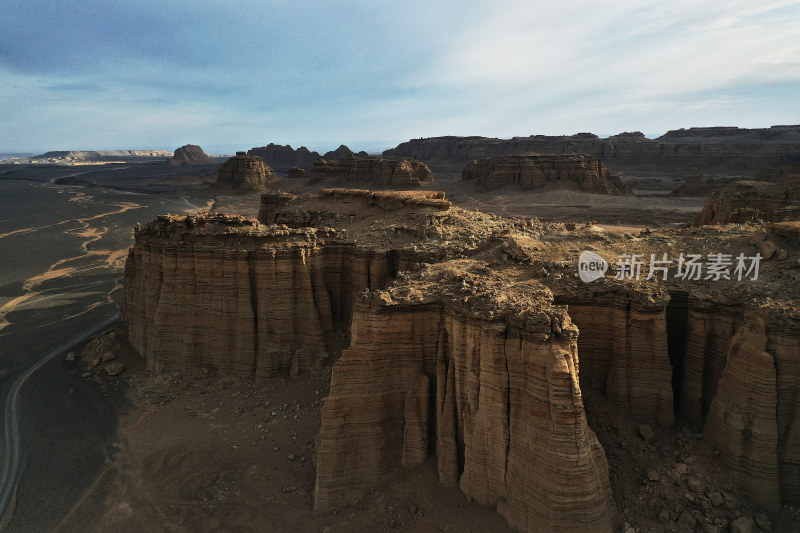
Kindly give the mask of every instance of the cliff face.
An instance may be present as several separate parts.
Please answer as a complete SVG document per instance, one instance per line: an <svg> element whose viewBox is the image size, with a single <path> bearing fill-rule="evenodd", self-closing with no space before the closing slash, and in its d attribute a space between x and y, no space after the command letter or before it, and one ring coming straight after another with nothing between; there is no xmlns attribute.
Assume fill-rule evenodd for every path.
<svg viewBox="0 0 800 533"><path fill-rule="evenodd" d="M381 254L337 242L336 235L324 230L291 230L264 227L254 220L218 215L206 217L163 217L135 231L136 243L129 253L125 271L126 299L124 315L131 343L156 372L178 370L187 367L207 367L224 374L254 374L261 377L272 376L279 368L307 369L341 349L342 335L346 335L354 299L362 290L382 288L400 269L407 269L418 260L413 254L399 251Z"/></svg>
<svg viewBox="0 0 800 533"><path fill-rule="evenodd" d="M795 182L800 181L800 164L794 164L775 168L762 168L759 172L753 179L755 181L761 181L777 183L787 182Z"/></svg>
<svg viewBox="0 0 800 533"><path fill-rule="evenodd" d="M465 271L458 262L425 269L419 276L359 300L353 322L352 345L334 366L331 391L323 410L319 439L315 509L333 509L358 497L366 487L375 486L392 467L422 463L429 454L435 454L441 483L460 486L462 492L480 503L495 505L514 527L524 531L610 531L616 513L608 481L608 468L602 448L586 422L577 375L576 330L562 308L552 306L549 291L535 284L515 288L529 296L536 294L536 305L502 312L489 320L475 316L476 307L499 308L492 296L508 280L492 280L487 270L477 288L464 287ZM463 309L462 298L475 298L469 309ZM386 365L386 353L390 346L392 365ZM364 379L364 368L370 368L370 379Z"/></svg>
<svg viewBox="0 0 800 533"><path fill-rule="evenodd" d="M428 167L422 162L406 158L368 157L350 157L331 161L323 159L316 161L310 175L312 180L319 180L331 178L337 178L353 184L367 184L392 187L413 187L433 180L433 175Z"/></svg>
<svg viewBox="0 0 800 533"><path fill-rule="evenodd" d="M502 156L469 161L462 173L462 180L466 181L475 180L484 191L508 184L514 184L526 189L542 189L547 187L576 188L584 192L598 194L619 195L632 194L630 188L626 186L597 158L583 154L555 155L531 154L525 155Z"/></svg>
<svg viewBox="0 0 800 533"><path fill-rule="evenodd" d="M535 152L540 153L584 153L599 158L616 173L653 172L683 175L690 173L750 175L765 166L773 167L800 162L800 126L776 126L766 129L712 128L695 128L670 132L657 139L648 139L636 134L622 134L604 139L585 133L568 136L549 136L537 135L507 139L476 137L440 137L411 140L383 153L388 156L403 156L418 159L439 171L458 172L470 160L496 156Z"/></svg>
<svg viewBox="0 0 800 533"><path fill-rule="evenodd" d="M162 217L138 229L126 264L124 321L131 342L156 372L201 366L247 376L271 376L282 367L300 373L342 353L333 370L331 391L323 409L317 459L316 504L319 509L336 508L381 483L382 476L394 468L419 464L434 455L439 478L480 502L493 505L519 530L562 530L611 531L612 504L603 450L586 424L581 389L601 392L625 417L668 426L677 421L702 432L719 451L720 463L764 505L800 504L800 321L797 307L800 273L793 265L800 257L800 233L795 222L659 231L637 238L568 229L565 225L499 217L452 207L440 193L426 191L376 192L354 189L327 189L304 198L277 192L263 195L258 220L221 215ZM684 280L634 279L611 275L586 284L578 279L576 250L594 250L610 262L624 254L659 257L704 251L753 256L767 241L784 250L784 260L763 258L757 279Z"/></svg>
<svg viewBox="0 0 800 533"><path fill-rule="evenodd" d="M570 317L579 328L578 346L581 364L581 386L601 392L611 399L622 412L637 419L668 426L674 423L674 400L671 382L673 370L668 351L668 335L664 301L659 302L654 305L645 306L622 297L610 298L597 294L588 305L584 299L560 297L558 302L568 304Z"/></svg>
<svg viewBox="0 0 800 533"><path fill-rule="evenodd" d="M215 164L215 162L209 158L199 145L185 145L175 150L173 157L166 159L170 164L177 165L204 165Z"/></svg>
<svg viewBox="0 0 800 533"><path fill-rule="evenodd" d="M757 221L768 221L775 222L800 219L800 181L788 178L784 181L777 183L750 181L740 181L733 184L711 194L702 210L694 219L694 225L737 223Z"/></svg>
<svg viewBox="0 0 800 533"><path fill-rule="evenodd" d="M237 152L237 155L231 158L219 168L216 185L217 189L231 189L237 192L247 192L266 191L270 180L276 177L272 169L264 163L260 157L247 155L243 152Z"/></svg>
<svg viewBox="0 0 800 533"><path fill-rule="evenodd" d="M271 143L269 145L261 147L255 147L247 151L247 155L260 157L268 166L276 170L285 171L295 167L302 169L309 170L320 156L316 151L309 151L304 145L295 150L289 145L278 145Z"/></svg>

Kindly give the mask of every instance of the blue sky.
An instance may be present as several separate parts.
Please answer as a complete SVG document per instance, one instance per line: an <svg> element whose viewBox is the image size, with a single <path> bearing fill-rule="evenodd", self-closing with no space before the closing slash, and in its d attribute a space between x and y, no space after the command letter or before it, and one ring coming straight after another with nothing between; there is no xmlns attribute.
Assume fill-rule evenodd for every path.
<svg viewBox="0 0 800 533"><path fill-rule="evenodd" d="M613 3L577 0L545 1L259 2L96 0L67 1L4 0L0 18L0 152L69 149L175 148L188 142L201 145L209 152L229 152L275 142L325 151L344 143L355 149L381 149L411 138L445 135L523 136L533 134L568 134L589 131L603 135L638 130L654 136L679 127L726 125L752 127L800 123L800 1L619 0Z"/></svg>

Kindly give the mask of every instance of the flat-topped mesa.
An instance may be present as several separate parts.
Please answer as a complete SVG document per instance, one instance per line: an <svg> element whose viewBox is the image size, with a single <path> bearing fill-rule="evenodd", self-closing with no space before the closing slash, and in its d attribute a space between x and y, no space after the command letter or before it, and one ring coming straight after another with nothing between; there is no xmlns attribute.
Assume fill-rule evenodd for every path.
<svg viewBox="0 0 800 533"><path fill-rule="evenodd" d="M276 177L272 169L258 156L250 156L241 151L219 167L216 185L216 189L231 190L238 192L263 192L267 190L269 182Z"/></svg>
<svg viewBox="0 0 800 533"><path fill-rule="evenodd" d="M188 144L175 149L173 157L167 158L167 162L173 165L205 165L216 164L203 150L200 146Z"/></svg>
<svg viewBox="0 0 800 533"><path fill-rule="evenodd" d="M332 160L321 159L314 163L310 176L312 180L333 179L338 179L349 183L391 187L414 187L433 180L433 175L429 168L424 163L410 158L357 156L352 155L342 159Z"/></svg>
<svg viewBox="0 0 800 533"><path fill-rule="evenodd" d="M782 182L775 183L754 181L742 181L736 182L720 190L712 192L702 210L694 219L694 225L738 223L763 221L768 222L775 222L791 220L800 220L800 176L787 175Z"/></svg>
<svg viewBox="0 0 800 533"><path fill-rule="evenodd" d="M290 145L279 145L271 143L266 146L260 147L255 147L247 151L247 155L256 156L261 157L266 164L275 170L281 171L285 171L294 167L306 170L310 170L314 162L320 158L320 154L315 151L311 151L304 146L294 150Z"/></svg>
<svg viewBox="0 0 800 533"><path fill-rule="evenodd" d="M402 210L424 219L427 213L434 213L446 211L451 207L451 203L444 199L445 193L441 191L374 191L359 189L330 188L321 190L317 195L302 197L279 191L272 192L262 195L258 218L263 224L283 224L293 227L327 224L334 225L345 217L350 221L365 219L373 215L384 216L386 212Z"/></svg>
<svg viewBox="0 0 800 533"><path fill-rule="evenodd" d="M441 483L460 486L463 493L482 504L495 505L512 526L522 531L612 531L616 511L608 479L608 467L603 450L586 421L578 380L577 333L563 306L553 306L551 292L536 281L514 284L491 269L466 260L437 264L398 280L387 289L362 296L357 303L352 326L352 343L333 367L331 391L322 409L322 425L318 440L315 510L329 510L353 501L369 488L378 486L392 467L418 465L434 454Z"/></svg>
<svg viewBox="0 0 800 533"><path fill-rule="evenodd" d="M710 176L725 175L748 176L765 166L771 167L800 162L800 126L775 126L761 129L717 128L695 128L672 131L657 139L650 139L638 134L621 134L603 139L591 134L581 134L557 136L534 135L508 139L446 136L411 140L400 144L395 148L384 151L384 155L412 157L423 161L436 171L457 172L470 160L494 156L524 153L586 153L599 158L615 172L620 174L644 172L662 174L704 173Z"/></svg>
<svg viewBox="0 0 800 533"><path fill-rule="evenodd" d="M516 155L501 156L469 161L462 172L462 181L475 180L483 190L489 190L505 185L514 184L526 189L569 188L595 194L620 195L632 194L631 190L597 158L586 154L520 154Z"/></svg>

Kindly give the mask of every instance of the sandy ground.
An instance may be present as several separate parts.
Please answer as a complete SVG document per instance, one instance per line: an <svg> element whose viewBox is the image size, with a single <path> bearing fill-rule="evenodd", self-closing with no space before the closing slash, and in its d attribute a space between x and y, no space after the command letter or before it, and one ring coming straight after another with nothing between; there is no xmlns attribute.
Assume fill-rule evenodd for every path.
<svg viewBox="0 0 800 533"><path fill-rule="evenodd" d="M261 382L209 375L202 372L155 375L147 371L138 355L125 343L108 340L88 347L71 365L73 374L85 376L109 392L128 384L125 395L116 399L121 410L119 437L114 445L119 451L81 503L57 526L60 531L134 532L181 531L191 532L286 531L366 532L381 531L445 531L460 532L511 531L492 508L471 503L456 489L439 486L432 463L410 471L397 471L358 505L337 512L314 514L313 503L315 437L320 425L320 408L328 392L330 368L292 378L286 374ZM112 377L93 361L110 351L128 369L119 377Z"/></svg>

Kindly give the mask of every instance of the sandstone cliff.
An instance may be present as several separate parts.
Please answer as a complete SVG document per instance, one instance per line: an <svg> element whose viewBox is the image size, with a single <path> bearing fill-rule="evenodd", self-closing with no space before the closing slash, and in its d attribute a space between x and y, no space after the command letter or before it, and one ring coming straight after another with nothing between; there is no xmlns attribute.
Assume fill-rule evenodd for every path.
<svg viewBox="0 0 800 533"><path fill-rule="evenodd" d="M270 180L276 177L272 169L264 163L260 157L247 155L243 152L239 152L219 167L216 188L224 190L232 190L238 192L249 192L266 191Z"/></svg>
<svg viewBox="0 0 800 533"><path fill-rule="evenodd" d="M178 217L165 216L135 231L136 244L130 251L125 270L126 296L124 315L131 343L156 372L178 370L188 366L210 368L222 374L254 374L262 377L271 376L280 368L308 369L340 350L352 313L353 300L362 290L381 288L401 269L406 270L419 259L413 251L387 251L382 253L361 249L342 239L332 230L296 229L262 226L256 220L222 215ZM186 322L187 314L192 316L191 323Z"/></svg>
<svg viewBox="0 0 800 533"><path fill-rule="evenodd" d="M482 190L488 190L505 185L514 184L526 189L542 189L550 187L577 189L584 192L597 194L620 195L632 194L631 190L600 161L594 157L583 154L554 155L548 154L519 154L521 155L501 156L469 161L462 172L462 180L469 181L474 180Z"/></svg>
<svg viewBox="0 0 800 533"><path fill-rule="evenodd" d="M694 219L694 225L737 223L760 221L770 221L774 222L800 219L800 180L796 181L789 177L785 181L777 183L750 181L740 181L733 184L711 194L702 210Z"/></svg>
<svg viewBox="0 0 800 533"><path fill-rule="evenodd" d="M139 228L126 264L124 320L131 342L155 371L204 366L221 372L268 377L283 368L303 372L342 353L333 370L331 391L323 409L317 460L316 506L321 509L336 507L377 486L390 469L412 466L433 456L442 483L457 485L471 498L495 506L519 530L570 529L609 531L612 506L603 451L586 425L581 390L604 394L622 414L643 423L669 425L677 421L705 434L719 450L721 464L754 493L765 486L759 502L800 505L800 311L800 268L800 233L795 222L655 231L639 238L467 211L450 205L440 193L426 191L382 192L330 189L303 198L278 192L263 195L258 221L230 216L164 217ZM629 253L646 258L700 251L752 256L768 241L786 254L762 260L757 279L675 279L675 264L668 280L608 275L589 284L578 280L577 253L592 249L611 263Z"/></svg>
<svg viewBox="0 0 800 533"><path fill-rule="evenodd" d="M187 144L175 150L173 157L167 159L168 162L173 165L204 165L215 164L215 162L209 158L200 146Z"/></svg>
<svg viewBox="0 0 800 533"><path fill-rule="evenodd" d="M392 187L413 187L433 180L433 175L428 167L422 162L406 158L372 157L357 157L352 155L343 159L333 160L320 159L315 163L310 175L311 180L336 179L354 184L365 184Z"/></svg>
<svg viewBox="0 0 800 533"><path fill-rule="evenodd" d="M405 156L423 161L437 171L459 172L469 160L523 153L585 153L601 159L615 173L621 174L645 172L683 175L695 173L749 176L765 166L773 167L800 162L800 125L794 126L776 126L764 129L712 128L695 128L673 131L657 139L648 139L638 133L618 135L603 139L587 132L569 136L552 136L536 135L507 139L450 136L409 140L383 153L387 156Z"/></svg>
<svg viewBox="0 0 800 533"><path fill-rule="evenodd" d="M524 531L610 531L616 513L608 481L608 468L602 448L586 422L577 375L576 330L562 307L553 306L551 293L536 283L518 286L504 295L508 280L494 278L486 267L474 272L457 262L437 265L382 292L373 292L357 302L351 346L334 366L331 393L323 409L319 441L315 507L323 511L353 501L366 487L376 486L391 467L419 464L435 452L441 483L455 485L479 503L495 505L514 527ZM518 307L500 304L509 295L521 303ZM477 294L463 282L479 278ZM364 379L364 368L370 368L370 379ZM428 442L428 435L435 435L435 442Z"/></svg>
<svg viewBox="0 0 800 533"><path fill-rule="evenodd" d="M313 164L321 156L315 151L310 151L304 145L295 150L289 145L278 145L271 143L269 145L261 147L255 147L247 151L247 155L260 157L269 167L279 171L285 171L293 167L297 167L309 171Z"/></svg>

